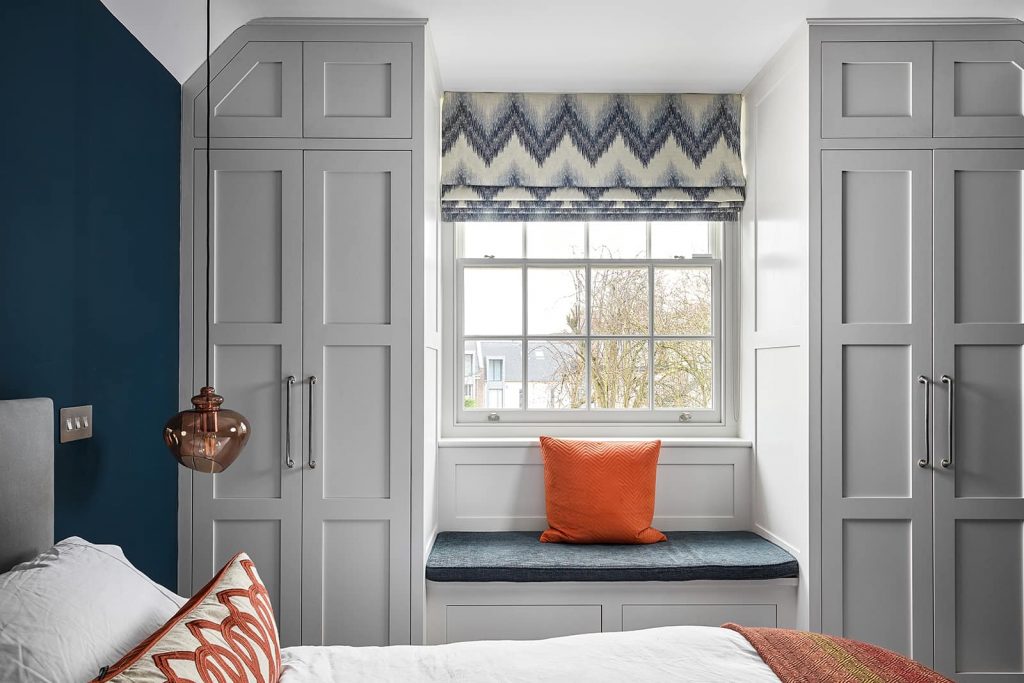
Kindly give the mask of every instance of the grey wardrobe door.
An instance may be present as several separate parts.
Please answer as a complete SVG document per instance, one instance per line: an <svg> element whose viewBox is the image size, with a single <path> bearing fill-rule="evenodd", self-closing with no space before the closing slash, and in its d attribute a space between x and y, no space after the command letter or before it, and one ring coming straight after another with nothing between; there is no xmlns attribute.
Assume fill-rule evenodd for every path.
<svg viewBox="0 0 1024 683"><path fill-rule="evenodd" d="M1024 494L1022 456L1024 369L1024 319L1022 315L1024 268L1022 261L1024 150L943 150L935 152L935 373L951 378L935 395L935 519L935 666L939 671L963 681L1024 680Z"/></svg>
<svg viewBox="0 0 1024 683"><path fill-rule="evenodd" d="M212 83L213 96L212 133L214 137L302 137L302 44L298 42L248 42L222 70L215 74ZM196 137L204 137L206 129L206 94L204 88L194 101L194 128Z"/></svg>
<svg viewBox="0 0 1024 683"><path fill-rule="evenodd" d="M303 594L303 643L319 645L382 645L410 643L411 277L411 153L396 151L310 151L305 153L305 194L303 331L304 399L310 406L304 445Z"/></svg>
<svg viewBox="0 0 1024 683"><path fill-rule="evenodd" d="M822 621L824 631L884 646L929 665L932 658L931 494L932 474L927 435L928 393L936 390L916 378L931 375L931 152L911 150L861 151L823 151L822 160Z"/></svg>
<svg viewBox="0 0 1024 683"><path fill-rule="evenodd" d="M962 42L936 42L934 53L934 121L936 137L1003 136L1024 136L1024 41L966 41Z"/></svg>
<svg viewBox="0 0 1024 683"><path fill-rule="evenodd" d="M838 138L931 137L932 123L932 42L826 42L821 45L822 105L822 138Z"/></svg>
<svg viewBox="0 0 1024 683"><path fill-rule="evenodd" d="M193 587L200 587L234 554L243 550L251 556L270 593L284 646L298 644L300 634L300 577L296 567L301 553L301 468L289 468L285 461L289 449L296 461L302 443L299 387L291 387L291 426L285 425L289 396L288 376L301 374L301 231L302 163L300 151L214 150L212 154L213 291L211 354L213 387L227 400L224 407L237 410L249 419L252 429L250 440L238 459L222 475L193 474ZM195 278L194 386L201 386L204 378L205 220L204 158L200 152L195 161Z"/></svg>
<svg viewBox="0 0 1024 683"><path fill-rule="evenodd" d="M304 133L306 137L345 138L412 138L412 66L413 52L411 43L339 42L308 42L304 44L303 72Z"/></svg>

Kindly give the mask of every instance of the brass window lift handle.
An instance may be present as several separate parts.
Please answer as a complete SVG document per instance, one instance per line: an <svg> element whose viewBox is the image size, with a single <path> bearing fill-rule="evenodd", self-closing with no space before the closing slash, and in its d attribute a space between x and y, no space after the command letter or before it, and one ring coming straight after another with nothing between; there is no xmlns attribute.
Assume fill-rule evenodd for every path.
<svg viewBox="0 0 1024 683"><path fill-rule="evenodd" d="M296 376L289 376L286 381L286 426L285 463L288 468L294 468L294 461L292 457L291 418L291 398L292 388L296 380Z"/></svg>
<svg viewBox="0 0 1024 683"><path fill-rule="evenodd" d="M948 425L948 457L940 461L941 467L948 469L952 467L954 463L955 453L955 419L954 414L955 398L954 379L950 376L945 374L940 377L940 381L948 386L948 411L947 415Z"/></svg>
<svg viewBox="0 0 1024 683"><path fill-rule="evenodd" d="M917 383L924 385L925 389L925 424L924 428L925 434L925 457L917 460L917 466L921 468L927 468L930 464L931 459L930 442L930 403L931 381L926 375L919 375L916 379Z"/></svg>
<svg viewBox="0 0 1024 683"><path fill-rule="evenodd" d="M316 469L317 463L314 454L314 400L315 386L319 379L314 375L309 377L310 386L309 397L308 438L308 466L312 469Z"/></svg>

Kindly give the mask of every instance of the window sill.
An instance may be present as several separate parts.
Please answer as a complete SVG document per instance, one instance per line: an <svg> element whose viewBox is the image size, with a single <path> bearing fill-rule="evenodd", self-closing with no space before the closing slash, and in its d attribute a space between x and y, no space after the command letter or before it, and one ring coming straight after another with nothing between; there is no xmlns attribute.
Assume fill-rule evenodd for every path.
<svg viewBox="0 0 1024 683"><path fill-rule="evenodd" d="M522 447L537 446L539 442L536 437L441 437L437 442L439 448ZM733 437L668 437L660 439L664 447L721 448L750 448L753 444L749 440ZM621 441L637 441L652 440L659 437L586 437L594 440ZM564 437L568 438L585 438L583 437Z"/></svg>

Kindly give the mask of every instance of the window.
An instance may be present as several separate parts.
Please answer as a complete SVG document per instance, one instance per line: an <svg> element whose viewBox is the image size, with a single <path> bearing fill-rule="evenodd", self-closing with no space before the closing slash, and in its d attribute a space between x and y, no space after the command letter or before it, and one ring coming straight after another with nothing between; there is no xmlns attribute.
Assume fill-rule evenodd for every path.
<svg viewBox="0 0 1024 683"><path fill-rule="evenodd" d="M464 390L456 422L517 422L721 422L722 393L722 224L707 222L606 222L461 223L455 225L455 281L457 349L464 354L464 371L456 386L480 385L484 401L472 401Z"/></svg>

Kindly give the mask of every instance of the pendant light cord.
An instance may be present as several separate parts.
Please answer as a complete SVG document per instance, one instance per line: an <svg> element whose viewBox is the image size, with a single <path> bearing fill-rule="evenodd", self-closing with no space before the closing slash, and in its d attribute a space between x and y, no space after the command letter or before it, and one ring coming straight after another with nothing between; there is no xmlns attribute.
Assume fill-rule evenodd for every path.
<svg viewBox="0 0 1024 683"><path fill-rule="evenodd" d="M211 0L206 0L206 88L207 97L206 106L206 137L205 141L206 153L205 173L206 191L206 302L206 355L205 359L206 371L206 386L211 386L211 320L212 298L211 286L212 282L212 261L213 227L211 223L211 167L210 150L212 97L211 80Z"/></svg>

